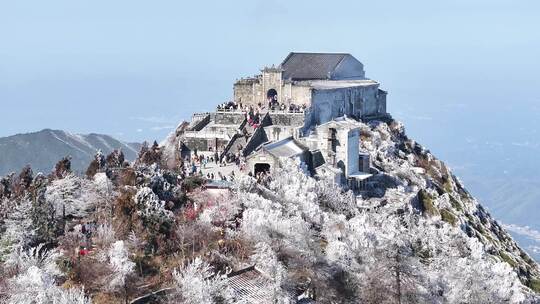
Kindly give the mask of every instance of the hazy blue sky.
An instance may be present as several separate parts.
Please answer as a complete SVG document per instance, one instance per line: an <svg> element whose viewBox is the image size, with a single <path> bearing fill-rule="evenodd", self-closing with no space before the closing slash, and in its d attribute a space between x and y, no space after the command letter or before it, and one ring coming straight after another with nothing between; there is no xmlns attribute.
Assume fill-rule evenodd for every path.
<svg viewBox="0 0 540 304"><path fill-rule="evenodd" d="M192 112L209 110L231 96L233 80L242 76L253 75L265 64L279 64L289 51L331 51L350 52L365 64L367 76L380 81L383 88L389 91L388 107L394 116L406 123L412 135L434 145L462 139L469 128L485 128L489 131L469 135L469 140L485 140L477 137L500 134L503 120L516 122L524 115L539 114L540 62L540 2L536 0L426 1L297 1L274 0L258 1L124 1L78 0L50 1L0 0L0 136L49 128L88 133L92 132L107 133L125 140L162 139L181 118L189 118ZM520 120L520 124L533 124L535 128L527 128L517 141L524 142L538 136L535 122Z"/></svg>

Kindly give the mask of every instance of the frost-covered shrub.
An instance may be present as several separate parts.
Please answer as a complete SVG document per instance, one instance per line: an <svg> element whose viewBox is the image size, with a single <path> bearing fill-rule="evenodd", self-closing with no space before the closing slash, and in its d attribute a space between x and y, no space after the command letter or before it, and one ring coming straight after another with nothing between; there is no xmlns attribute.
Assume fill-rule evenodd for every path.
<svg viewBox="0 0 540 304"><path fill-rule="evenodd" d="M226 283L225 279L220 274L216 274L208 263L204 262L201 258L197 257L193 262L179 269L173 270L173 277L175 281L175 292L171 297L171 303L178 303L193 304L206 303L210 304L217 303L232 303L232 294Z"/></svg>
<svg viewBox="0 0 540 304"><path fill-rule="evenodd" d="M62 275L57 265L58 258L62 256L60 252L56 250L46 250L43 245L26 250L18 249L12 253L5 264L18 272L14 277L8 280L8 295L9 303L22 303L20 304L43 303L50 304L63 303L89 304L92 302L84 295L84 290L75 288L71 289L63 289L56 285L56 278Z"/></svg>
<svg viewBox="0 0 540 304"><path fill-rule="evenodd" d="M24 199L16 203L8 209L8 212L4 219L4 231L0 237L0 262L5 260L10 254L16 250L27 248L34 240L36 235L31 216L32 203L28 199Z"/></svg>
<svg viewBox="0 0 540 304"><path fill-rule="evenodd" d="M106 158L106 163L107 167L112 168L122 167L124 165L125 157L122 151L120 150L113 150Z"/></svg>
<svg viewBox="0 0 540 304"><path fill-rule="evenodd" d="M72 157L68 156L61 159L61 160L57 162L54 169L53 176L59 179L63 178L71 174L71 158Z"/></svg>
<svg viewBox="0 0 540 304"><path fill-rule="evenodd" d="M95 188L99 194L104 195L110 194L112 191L113 186L111 182L105 173L99 173L94 175L93 180L95 187Z"/></svg>
<svg viewBox="0 0 540 304"><path fill-rule="evenodd" d="M99 247L104 248L108 247L111 244L116 241L116 234L111 224L105 223L106 224L101 224L97 226L95 234L94 241Z"/></svg>
<svg viewBox="0 0 540 304"><path fill-rule="evenodd" d="M309 247L309 224L303 218L298 215L290 216L285 216L277 204L253 194L239 194L238 199L248 208L243 211L241 230L245 237L254 241L255 243L260 242L270 242L275 238L282 238L292 243L289 244L301 250Z"/></svg>
<svg viewBox="0 0 540 304"><path fill-rule="evenodd" d="M46 250L43 243L36 247L25 249L19 247L13 252L9 256L5 263L7 266L12 268L19 272L23 272L32 267L36 267L52 276L62 275L55 261L62 255L58 250Z"/></svg>
<svg viewBox="0 0 540 304"><path fill-rule="evenodd" d="M271 281L271 285L266 288L271 288L271 292L274 303L289 303L289 297L286 292L282 287L286 276L286 268L279 262L276 254L270 246L266 243L257 243L254 252L251 258L251 262L255 265L257 270L261 271L265 275L269 277Z"/></svg>
<svg viewBox="0 0 540 304"><path fill-rule="evenodd" d="M223 225L228 221L232 220L234 216L238 214L240 210L239 206L233 203L224 196L223 196L216 199L212 202L207 203L203 210L199 216L199 220L206 223L212 223L218 225Z"/></svg>
<svg viewBox="0 0 540 304"><path fill-rule="evenodd" d="M117 241L111 245L107 253L108 261L110 267L112 271L109 286L114 289L121 287L125 287L128 276L132 274L135 268L135 263L129 259L129 252L124 242L125 241Z"/></svg>
<svg viewBox="0 0 540 304"><path fill-rule="evenodd" d="M165 201L161 201L157 195L153 192L151 188L147 187L142 187L144 188L139 189L135 196L135 202L137 206L137 212L146 223L158 225L169 222L173 219L173 213L165 208Z"/></svg>
<svg viewBox="0 0 540 304"><path fill-rule="evenodd" d="M9 303L26 304L32 304L36 303L45 304L91 304L91 300L85 296L84 289L73 288L69 289L64 289L55 285L54 277L42 269L36 266L32 266L24 272L18 275L10 281L8 293L8 299Z"/></svg>
<svg viewBox="0 0 540 304"><path fill-rule="evenodd" d="M52 201L46 199L46 193L45 188L42 187L37 190L37 198L32 203L30 214L32 222L32 226L35 230L35 243L52 243L61 232L57 215L54 204Z"/></svg>
<svg viewBox="0 0 540 304"><path fill-rule="evenodd" d="M104 194L103 189L98 189L95 182L82 178L70 174L64 178L55 180L46 188L45 197L47 201L51 203L54 207L56 215L59 217L63 215L77 217L83 217L89 214L98 204L103 198ZM103 183L102 179L98 177L98 183Z"/></svg>

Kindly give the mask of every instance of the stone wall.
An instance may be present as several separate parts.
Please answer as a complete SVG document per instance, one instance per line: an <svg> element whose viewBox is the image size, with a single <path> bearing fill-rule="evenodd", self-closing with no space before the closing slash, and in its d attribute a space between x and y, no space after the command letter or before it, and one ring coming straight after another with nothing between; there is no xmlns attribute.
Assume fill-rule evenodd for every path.
<svg viewBox="0 0 540 304"><path fill-rule="evenodd" d="M215 115L214 120L216 124L233 125L240 125L245 119L245 114L241 112L216 112Z"/></svg>
<svg viewBox="0 0 540 304"><path fill-rule="evenodd" d="M386 104L387 92L383 90L379 89L378 88L377 95L379 109L378 110L379 114L386 114Z"/></svg>
<svg viewBox="0 0 540 304"><path fill-rule="evenodd" d="M306 84L288 82L284 82L281 78L281 73L273 73L265 72L256 79L239 81L235 84L233 89L234 101L241 103L245 106L257 107L258 104L265 105L267 104L266 96L268 90L275 89L278 94L278 103L285 103L287 106L292 103L300 106L304 104L307 106L311 106L311 87Z"/></svg>
<svg viewBox="0 0 540 304"><path fill-rule="evenodd" d="M262 88L260 88L260 94L254 93L263 98L256 101L266 104L267 102L267 94L268 90L273 89L277 91L278 95L278 102L282 103L282 74L281 70L272 68L268 68L263 70L262 75Z"/></svg>
<svg viewBox="0 0 540 304"><path fill-rule="evenodd" d="M312 115L309 119L310 122L316 124L322 124L333 119L344 115L358 117L370 116L382 114L386 113L386 95L379 93L378 85L373 85L369 86L361 86L346 88L342 88L319 90L313 90L312 107L311 111Z"/></svg>
<svg viewBox="0 0 540 304"><path fill-rule="evenodd" d="M253 97L253 83L249 82L239 82L234 85L233 92L234 95L233 100L237 102L242 104L247 105L251 104L254 98Z"/></svg>
<svg viewBox="0 0 540 304"><path fill-rule="evenodd" d="M184 140L184 144L189 150L194 151L194 150L201 151L208 151L208 140L203 138L185 138Z"/></svg>
<svg viewBox="0 0 540 304"><path fill-rule="evenodd" d="M284 98L287 104L292 103L300 106L305 104L307 106L311 106L312 92L312 88L307 85L303 85L288 83L290 84L285 84L284 89Z"/></svg>
<svg viewBox="0 0 540 304"><path fill-rule="evenodd" d="M372 87L367 87L364 93L364 97L363 108L361 113L358 117L366 116L370 116L379 114L383 114L379 112L381 99L380 101L379 97L378 86L370 86ZM384 111L386 107L384 105ZM384 101L386 100L384 97Z"/></svg>
<svg viewBox="0 0 540 304"><path fill-rule="evenodd" d="M183 140L185 146L191 151L197 150L198 151L208 151L212 150L213 151L222 149L228 144L228 140L220 139L213 138L215 139L200 138L190 137Z"/></svg>
<svg viewBox="0 0 540 304"><path fill-rule="evenodd" d="M192 120L194 123L193 127L191 127L190 131L199 131L203 129L210 121L210 114L207 114L201 117L196 117L192 118Z"/></svg>
<svg viewBox="0 0 540 304"><path fill-rule="evenodd" d="M300 127L304 125L304 113L296 113L270 112L270 114L271 124L276 125L291 126L296 127Z"/></svg>
<svg viewBox="0 0 540 304"><path fill-rule="evenodd" d="M268 140L271 141L278 141L290 137L298 138L299 136L298 132L298 128L280 125L280 126L273 125L264 128L267 135Z"/></svg>

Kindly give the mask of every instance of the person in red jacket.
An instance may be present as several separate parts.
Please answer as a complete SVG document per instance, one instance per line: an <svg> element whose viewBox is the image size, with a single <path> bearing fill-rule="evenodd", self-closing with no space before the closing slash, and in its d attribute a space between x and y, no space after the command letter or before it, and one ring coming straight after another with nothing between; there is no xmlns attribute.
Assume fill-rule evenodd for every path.
<svg viewBox="0 0 540 304"><path fill-rule="evenodd" d="M79 252L79 256L84 256L88 254L89 254L89 251L86 247L82 247L81 245Z"/></svg>

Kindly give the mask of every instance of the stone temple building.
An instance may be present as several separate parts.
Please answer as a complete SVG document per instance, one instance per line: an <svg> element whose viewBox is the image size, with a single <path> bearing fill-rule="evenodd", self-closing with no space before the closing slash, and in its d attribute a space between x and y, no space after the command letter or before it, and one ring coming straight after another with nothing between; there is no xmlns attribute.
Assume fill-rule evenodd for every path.
<svg viewBox="0 0 540 304"><path fill-rule="evenodd" d="M256 174L273 169L283 157L299 161L306 171L316 176L329 175L337 182L355 190L362 190L371 175L369 157L359 151L360 137L359 121L390 118L386 111L386 92L381 89L379 82L366 78L363 64L350 54L336 53L290 53L280 65L263 68L260 74L254 77L240 79L234 84L233 99L218 106L215 112L194 114L190 123L184 123L176 130L177 148L184 158L205 156L217 161L242 159L244 173Z"/></svg>
<svg viewBox="0 0 540 304"><path fill-rule="evenodd" d="M279 66L266 67L261 70L261 74L254 77L240 79L234 85L234 101L240 104L259 108L266 107L271 102L283 103L288 109L290 104L311 109L305 120L310 125L321 124L343 115L358 118L366 118L379 116L386 113L386 92L380 89L378 82L366 78L363 64L351 55L342 53L290 53Z"/></svg>

